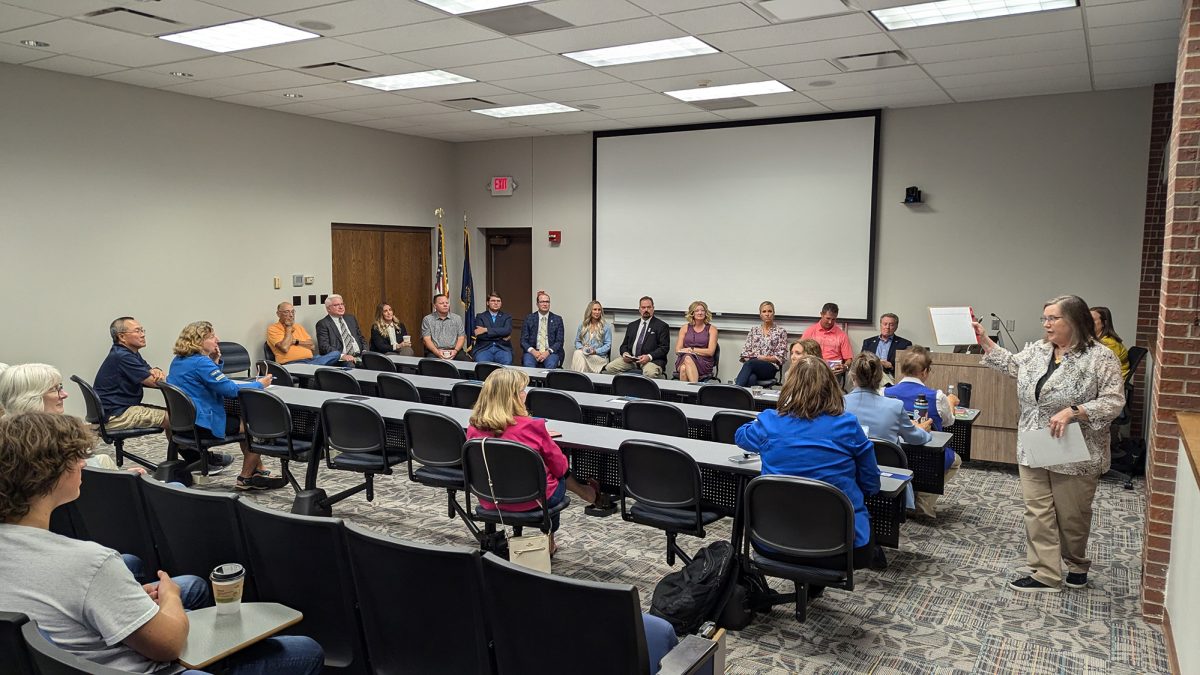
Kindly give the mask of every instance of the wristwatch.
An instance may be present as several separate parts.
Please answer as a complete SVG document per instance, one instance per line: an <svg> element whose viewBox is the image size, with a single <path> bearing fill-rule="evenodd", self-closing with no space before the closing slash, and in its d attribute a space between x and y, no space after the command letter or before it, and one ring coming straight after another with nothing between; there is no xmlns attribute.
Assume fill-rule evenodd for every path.
<svg viewBox="0 0 1200 675"><path fill-rule="evenodd" d="M1070 408L1073 414L1073 418L1078 419L1080 412L1080 408L1076 405L1071 405Z"/></svg>

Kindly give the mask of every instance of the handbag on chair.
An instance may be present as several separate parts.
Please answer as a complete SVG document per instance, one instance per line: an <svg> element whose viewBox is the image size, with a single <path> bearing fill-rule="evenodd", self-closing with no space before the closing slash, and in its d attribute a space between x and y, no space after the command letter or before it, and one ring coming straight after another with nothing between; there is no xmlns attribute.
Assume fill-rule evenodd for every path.
<svg viewBox="0 0 1200 675"><path fill-rule="evenodd" d="M480 438L480 445L486 471L489 489L508 543L509 561L524 567L549 574L551 573L551 565L549 535L545 533L525 534L518 536L508 536L499 504L496 500L486 452L486 438Z"/></svg>

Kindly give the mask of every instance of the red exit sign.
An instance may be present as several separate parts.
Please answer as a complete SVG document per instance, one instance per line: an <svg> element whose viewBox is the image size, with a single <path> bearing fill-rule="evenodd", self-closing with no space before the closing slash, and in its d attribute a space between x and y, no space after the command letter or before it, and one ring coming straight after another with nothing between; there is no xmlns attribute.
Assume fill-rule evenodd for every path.
<svg viewBox="0 0 1200 675"><path fill-rule="evenodd" d="M512 177L504 176L496 176L491 179L490 191L493 196L511 196L515 188L515 182Z"/></svg>

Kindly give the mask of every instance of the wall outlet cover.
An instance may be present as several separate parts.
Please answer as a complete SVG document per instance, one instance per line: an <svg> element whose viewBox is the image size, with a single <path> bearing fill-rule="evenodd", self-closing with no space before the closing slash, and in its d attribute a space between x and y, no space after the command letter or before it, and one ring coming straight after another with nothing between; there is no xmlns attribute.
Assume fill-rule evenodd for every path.
<svg viewBox="0 0 1200 675"><path fill-rule="evenodd" d="M315 282L315 276L307 275L303 277L304 285L313 285Z"/></svg>
<svg viewBox="0 0 1200 675"><path fill-rule="evenodd" d="M299 274L293 274L292 279L293 287L299 287L304 285L304 279L303 275Z"/></svg>
<svg viewBox="0 0 1200 675"><path fill-rule="evenodd" d="M1015 320L1010 319L1005 322L1006 324L1006 329L1010 331L1015 330Z"/></svg>
<svg viewBox="0 0 1200 675"><path fill-rule="evenodd" d="M1000 329L1000 323L999 319L992 319L991 326L991 330L995 331Z"/></svg>

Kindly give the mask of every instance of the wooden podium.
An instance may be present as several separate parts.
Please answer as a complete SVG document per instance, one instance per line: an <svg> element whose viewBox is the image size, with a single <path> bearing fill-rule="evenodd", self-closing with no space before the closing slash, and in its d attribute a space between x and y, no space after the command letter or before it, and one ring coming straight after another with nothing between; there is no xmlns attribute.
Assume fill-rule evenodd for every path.
<svg viewBox="0 0 1200 675"><path fill-rule="evenodd" d="M942 352L931 352L932 366L927 384L930 388L945 390L948 385L962 382L972 384L971 407L981 411L973 426L971 440L971 459L1016 464L1016 428L1019 414L1016 393L1016 379L980 364L983 355Z"/></svg>

